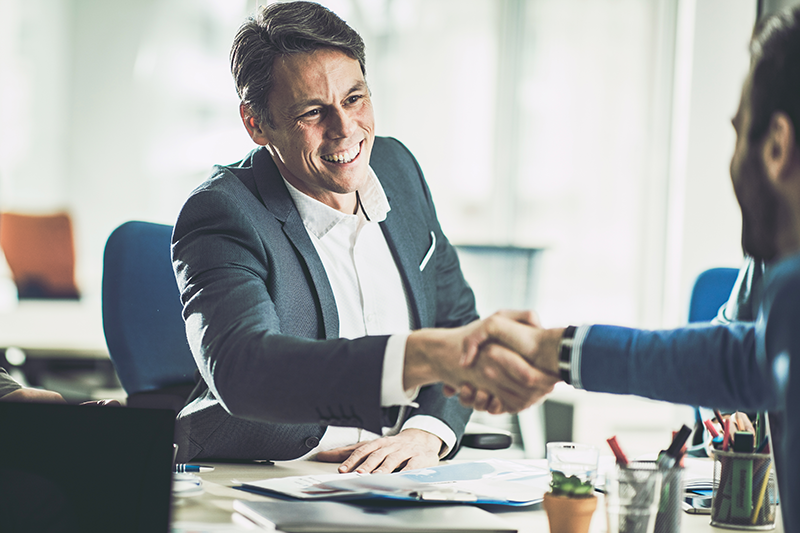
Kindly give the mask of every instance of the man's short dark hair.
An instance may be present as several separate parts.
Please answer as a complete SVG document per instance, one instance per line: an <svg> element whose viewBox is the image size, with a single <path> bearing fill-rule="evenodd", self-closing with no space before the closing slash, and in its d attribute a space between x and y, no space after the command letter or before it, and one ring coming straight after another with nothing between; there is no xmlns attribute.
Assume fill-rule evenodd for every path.
<svg viewBox="0 0 800 533"><path fill-rule="evenodd" d="M262 7L256 15L247 19L240 28L234 40L230 55L231 68L239 97L261 123L274 127L268 108L268 99L274 83L273 65L276 58L292 54L310 52L324 48L337 49L359 62L362 72L365 73L365 47L360 35L334 13L321 5L312 2L298 1L297 2L277 3Z"/></svg>
<svg viewBox="0 0 800 533"><path fill-rule="evenodd" d="M800 145L798 134L800 123L800 7L769 16L757 25L750 45L751 63L750 98L751 124L748 138L751 143L761 142L767 132L772 116L777 112L784 112L790 119L795 131L795 141Z"/></svg>

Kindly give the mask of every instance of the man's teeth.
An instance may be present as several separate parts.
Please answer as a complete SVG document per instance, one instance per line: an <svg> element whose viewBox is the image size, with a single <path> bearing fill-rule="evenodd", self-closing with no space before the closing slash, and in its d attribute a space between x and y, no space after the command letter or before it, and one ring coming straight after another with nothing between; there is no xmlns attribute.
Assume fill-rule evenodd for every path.
<svg viewBox="0 0 800 533"><path fill-rule="evenodd" d="M342 164L351 162L360 152L360 143L351 149L340 153L322 156L322 159L330 162L343 163Z"/></svg>

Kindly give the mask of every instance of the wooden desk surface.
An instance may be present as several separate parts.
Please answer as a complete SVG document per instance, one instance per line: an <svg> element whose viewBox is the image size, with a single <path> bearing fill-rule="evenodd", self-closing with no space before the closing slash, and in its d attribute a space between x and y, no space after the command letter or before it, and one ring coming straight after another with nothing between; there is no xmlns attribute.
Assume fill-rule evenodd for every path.
<svg viewBox="0 0 800 533"><path fill-rule="evenodd" d="M273 465L253 464L235 464L217 463L201 461L200 464L214 465L214 472L198 474L203 479L204 493L198 496L175 499L173 506L173 523L231 524L233 512L232 506L235 499L252 500L264 500L268 497L235 489L236 481L251 482L267 478L336 473L336 464L305 461L278 462ZM546 533L550 530L547 518L540 505L526 507L490 509L506 520L521 533ZM709 515L691 515L684 513L682 517L682 531L690 533L700 532L723 531L709 526ZM591 533L603 533L606 529L602 498L593 517ZM783 533L779 517L775 533Z"/></svg>

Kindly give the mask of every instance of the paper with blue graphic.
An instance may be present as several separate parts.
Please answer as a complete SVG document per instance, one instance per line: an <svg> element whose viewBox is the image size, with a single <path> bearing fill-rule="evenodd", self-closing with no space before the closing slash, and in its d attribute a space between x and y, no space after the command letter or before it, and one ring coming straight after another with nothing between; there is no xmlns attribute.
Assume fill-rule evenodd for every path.
<svg viewBox="0 0 800 533"><path fill-rule="evenodd" d="M387 474L337 474L304 476L270 479L242 484L241 489L251 491L285 495L306 500L313 499L346 500L380 498L410 501L513 505L517 506L534 504L542 501L544 493L548 490L549 472L541 461L487 459L483 460L449 464L416 470Z"/></svg>

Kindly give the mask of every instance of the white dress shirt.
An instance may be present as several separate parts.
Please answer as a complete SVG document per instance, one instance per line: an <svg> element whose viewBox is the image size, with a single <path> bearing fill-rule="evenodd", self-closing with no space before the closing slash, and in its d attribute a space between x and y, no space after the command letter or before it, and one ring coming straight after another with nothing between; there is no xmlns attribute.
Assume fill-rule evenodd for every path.
<svg viewBox="0 0 800 533"><path fill-rule="evenodd" d="M373 170L370 167L367 184L358 191L359 206L356 214L349 215L334 209L299 191L284 179L285 184L299 212L309 236L323 264L335 298L339 320L339 337L351 339L369 335L390 335L384 355L381 392L381 405L385 407L397 405L403 406L400 419L416 397L417 391L404 391L402 382L406 340L413 321L404 285L379 223L385 219L390 209L385 193ZM456 436L447 424L432 416L417 415L391 428L384 428L383 435L392 435L409 428L422 429L439 437L444 443L440 451L441 458L455 445ZM318 446L300 459L310 458L318 452L380 437L363 429L329 426Z"/></svg>

